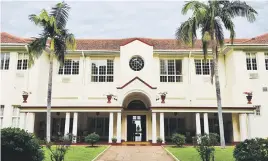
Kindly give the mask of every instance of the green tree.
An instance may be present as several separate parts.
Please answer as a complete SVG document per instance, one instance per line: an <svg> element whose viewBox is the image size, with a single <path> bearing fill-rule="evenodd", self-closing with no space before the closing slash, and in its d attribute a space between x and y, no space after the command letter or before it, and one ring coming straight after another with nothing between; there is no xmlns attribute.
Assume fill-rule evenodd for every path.
<svg viewBox="0 0 268 161"><path fill-rule="evenodd" d="M50 130L51 122L51 104L52 84L53 62L54 57L63 65L65 56L67 50L74 50L76 47L76 41L73 34L69 33L66 27L67 22L68 18L68 14L70 7L64 2L56 4L52 9L50 13L43 9L38 16L34 14L29 15L29 20L33 22L39 26L43 29L41 34L28 44L29 62L30 67L34 62L34 60L44 53L47 53L49 57L49 77L48 81L47 104L47 132L46 141L50 143L50 134L51 134Z"/></svg>
<svg viewBox="0 0 268 161"><path fill-rule="evenodd" d="M225 147L224 131L222 111L221 96L219 77L218 70L218 58L219 52L221 48L224 44L224 36L223 27L230 31L230 38L232 43L235 36L235 32L234 27L233 18L239 16L246 17L249 22L255 21L255 17L257 13L254 9L245 2L237 1L221 1L211 0L207 2L191 1L187 2L183 7L182 12L183 15L187 14L190 9L192 11L192 15L187 21L183 22L180 26L176 31L176 37L178 41L193 47L195 42L197 38L197 30L200 29L202 37L202 45L205 62L207 57L208 52L208 48L212 48L213 63L211 70L211 83L213 83L213 77L215 77L215 82L217 102L218 112L219 127L220 133L221 146Z"/></svg>

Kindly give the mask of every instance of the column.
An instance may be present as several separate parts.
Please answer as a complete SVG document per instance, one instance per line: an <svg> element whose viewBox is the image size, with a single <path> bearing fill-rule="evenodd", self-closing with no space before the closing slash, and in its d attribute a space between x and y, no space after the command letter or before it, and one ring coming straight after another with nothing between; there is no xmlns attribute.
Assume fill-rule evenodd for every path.
<svg viewBox="0 0 268 161"><path fill-rule="evenodd" d="M250 139L251 139L251 129L250 118L251 118L249 114L247 114L247 138Z"/></svg>
<svg viewBox="0 0 268 161"><path fill-rule="evenodd" d="M156 143L156 114L154 111L152 114L152 143Z"/></svg>
<svg viewBox="0 0 268 161"><path fill-rule="evenodd" d="M109 138L108 142L111 143L112 143L113 133L113 114L114 113L110 112L109 117Z"/></svg>
<svg viewBox="0 0 268 161"><path fill-rule="evenodd" d="M204 125L204 132L205 134L209 134L209 128L208 117L208 113L204 113L203 115Z"/></svg>
<svg viewBox="0 0 268 161"><path fill-rule="evenodd" d="M26 113L22 112L24 113L20 113L19 118L20 116L19 121L20 119L19 124L19 128L24 129L25 129L25 125Z"/></svg>
<svg viewBox="0 0 268 161"><path fill-rule="evenodd" d="M239 114L235 113L232 113L232 119L233 133L233 142L239 142L241 140L240 137L239 121Z"/></svg>
<svg viewBox="0 0 268 161"><path fill-rule="evenodd" d="M64 135L67 135L69 133L70 121L70 113L68 112L66 112L65 125Z"/></svg>
<svg viewBox="0 0 268 161"><path fill-rule="evenodd" d="M118 112L117 115L117 143L121 143L121 112Z"/></svg>
<svg viewBox="0 0 268 161"><path fill-rule="evenodd" d="M197 135L201 134L201 130L200 117L200 113L196 113L196 133Z"/></svg>
<svg viewBox="0 0 268 161"><path fill-rule="evenodd" d="M26 121L26 130L30 133L34 133L34 129L35 119L35 113L27 113L27 114L26 118L27 116Z"/></svg>
<svg viewBox="0 0 268 161"><path fill-rule="evenodd" d="M163 140L162 143L165 143L165 135L164 122L164 113L160 113L160 136L162 139Z"/></svg>
<svg viewBox="0 0 268 161"><path fill-rule="evenodd" d="M74 137L72 142L75 143L77 142L77 129L78 117L78 113L76 112L74 112L73 121L73 133L72 131L73 136L76 136Z"/></svg>
<svg viewBox="0 0 268 161"><path fill-rule="evenodd" d="M245 114L239 114L240 129L240 133L241 141L243 141L247 139L247 115Z"/></svg>

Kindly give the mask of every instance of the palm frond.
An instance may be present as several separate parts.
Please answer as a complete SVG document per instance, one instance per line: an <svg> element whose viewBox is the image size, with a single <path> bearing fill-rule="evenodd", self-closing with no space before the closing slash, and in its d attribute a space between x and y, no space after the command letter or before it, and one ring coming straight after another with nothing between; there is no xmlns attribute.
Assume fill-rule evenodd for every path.
<svg viewBox="0 0 268 161"><path fill-rule="evenodd" d="M196 32L197 28L196 23L194 18L190 18L186 21L177 29L176 34L176 39L180 41L185 44L192 46L194 46L194 44L196 40L197 37Z"/></svg>
<svg viewBox="0 0 268 161"><path fill-rule="evenodd" d="M56 21L57 28L62 29L64 29L66 26L69 15L68 13L70 9L69 5L67 3L63 2L56 4L56 6L52 8L52 10L50 14L50 15L54 17Z"/></svg>
<svg viewBox="0 0 268 161"><path fill-rule="evenodd" d="M215 29L216 39L218 44L222 47L224 44L224 32L222 27L222 23L221 23L220 19L215 19L214 23Z"/></svg>
<svg viewBox="0 0 268 161"><path fill-rule="evenodd" d="M66 45L63 37L56 37L54 40L54 52L57 59L61 64L63 64L66 53Z"/></svg>
<svg viewBox="0 0 268 161"><path fill-rule="evenodd" d="M227 13L233 18L237 16L246 17L249 22L254 22L256 19L256 15L258 14L257 11L250 6L245 2L237 1L233 1L229 3L228 4L227 2L225 6L224 6L222 10Z"/></svg>
<svg viewBox="0 0 268 161"><path fill-rule="evenodd" d="M182 9L182 13L183 15L187 14L188 11L191 10L195 11L200 9L201 10L205 9L206 7L207 9L207 5L206 4L199 1L190 1L188 2L184 5Z"/></svg>

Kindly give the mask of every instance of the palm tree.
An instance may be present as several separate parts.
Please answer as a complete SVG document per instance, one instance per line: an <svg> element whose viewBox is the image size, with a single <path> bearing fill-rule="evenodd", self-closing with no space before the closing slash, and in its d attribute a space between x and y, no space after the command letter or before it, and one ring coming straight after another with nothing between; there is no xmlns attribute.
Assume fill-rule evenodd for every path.
<svg viewBox="0 0 268 161"><path fill-rule="evenodd" d="M219 48L221 49L224 44L224 36L223 28L224 26L230 33L231 44L235 36L234 24L232 20L236 16L246 17L249 22L255 21L255 16L257 13L254 9L245 2L237 1L233 1L231 2L227 0L221 1L212 0L207 2L191 1L185 3L182 10L182 14L186 15L189 10L192 10L192 14L190 18L182 24L176 31L176 39L185 44L191 45L193 47L195 42L197 38L197 30L201 28L202 41L202 45L205 62L207 57L209 47L213 48L212 49L213 61L211 71L211 82L213 85L213 78L215 75L215 82L217 102L218 114L220 137L221 145L224 149L225 145L223 119L222 112L221 95L219 78L218 69L218 62Z"/></svg>
<svg viewBox="0 0 268 161"><path fill-rule="evenodd" d="M46 141L50 143L50 139L51 113L51 105L52 85L53 63L54 56L62 65L64 61L65 55L68 50L74 50L76 47L76 41L73 34L69 33L66 28L66 24L68 19L68 14L70 7L64 2L55 5L49 14L46 10L42 10L40 14L38 15L33 14L29 16L29 20L33 22L37 25L43 28L43 30L39 37L34 38L28 45L29 61L29 65L33 65L35 59L39 57L44 52L49 55L49 77L48 82L47 103L47 116Z"/></svg>

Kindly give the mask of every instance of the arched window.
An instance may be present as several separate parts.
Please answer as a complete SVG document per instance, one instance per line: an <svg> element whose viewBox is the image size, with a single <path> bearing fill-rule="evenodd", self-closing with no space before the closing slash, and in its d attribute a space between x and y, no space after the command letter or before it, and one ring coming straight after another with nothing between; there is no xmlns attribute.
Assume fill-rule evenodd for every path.
<svg viewBox="0 0 268 161"><path fill-rule="evenodd" d="M144 103L142 101L138 100L134 100L129 103L127 108L130 109L137 110L146 109L146 107Z"/></svg>

